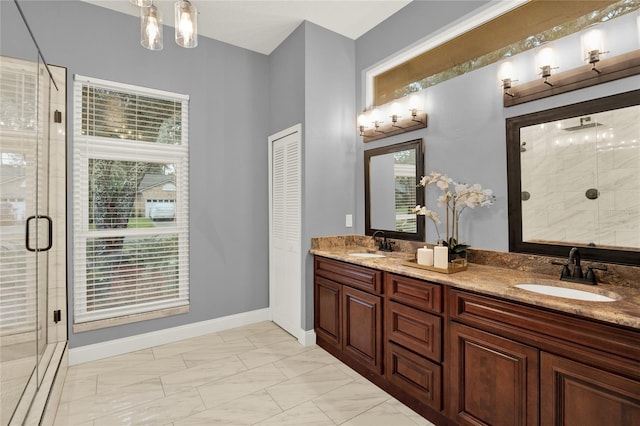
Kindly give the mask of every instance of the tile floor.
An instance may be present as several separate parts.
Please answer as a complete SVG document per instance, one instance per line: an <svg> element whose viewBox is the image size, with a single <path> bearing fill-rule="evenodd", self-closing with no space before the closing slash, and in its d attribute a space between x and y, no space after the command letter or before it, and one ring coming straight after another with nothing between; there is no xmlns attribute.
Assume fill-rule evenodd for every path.
<svg viewBox="0 0 640 426"><path fill-rule="evenodd" d="M262 322L132 353L69 367L54 425L174 425L294 425L433 426L430 423L317 346L306 348L272 322Z"/></svg>

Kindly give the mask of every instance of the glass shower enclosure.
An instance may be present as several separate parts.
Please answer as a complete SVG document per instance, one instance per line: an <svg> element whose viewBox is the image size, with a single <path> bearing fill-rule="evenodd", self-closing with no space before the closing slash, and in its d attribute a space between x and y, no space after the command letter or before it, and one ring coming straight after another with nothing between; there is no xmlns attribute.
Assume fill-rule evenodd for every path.
<svg viewBox="0 0 640 426"><path fill-rule="evenodd" d="M29 61L0 55L0 425L21 424L28 420L40 423L41 414L32 412L39 405L46 406L50 389L58 373L66 343L66 286L64 254L66 250L64 241L65 217L65 130L64 126L66 69L58 67L47 68L40 59L39 51L34 47Z"/></svg>

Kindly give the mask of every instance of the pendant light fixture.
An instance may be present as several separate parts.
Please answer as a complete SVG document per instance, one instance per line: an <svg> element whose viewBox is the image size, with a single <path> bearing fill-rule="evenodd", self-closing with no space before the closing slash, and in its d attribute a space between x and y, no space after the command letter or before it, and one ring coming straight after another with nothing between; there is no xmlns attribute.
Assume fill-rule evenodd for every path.
<svg viewBox="0 0 640 426"><path fill-rule="evenodd" d="M175 3L175 40L178 45L185 48L194 48L198 45L197 22L197 12L196 7L192 5L190 1L186 0L180 0Z"/></svg>
<svg viewBox="0 0 640 426"><path fill-rule="evenodd" d="M130 0L130 3L138 7L150 7L152 4L152 0Z"/></svg>
<svg viewBox="0 0 640 426"><path fill-rule="evenodd" d="M141 45L147 49L152 50L162 50L163 46L163 32L162 17L160 11L152 4L148 7L141 7Z"/></svg>

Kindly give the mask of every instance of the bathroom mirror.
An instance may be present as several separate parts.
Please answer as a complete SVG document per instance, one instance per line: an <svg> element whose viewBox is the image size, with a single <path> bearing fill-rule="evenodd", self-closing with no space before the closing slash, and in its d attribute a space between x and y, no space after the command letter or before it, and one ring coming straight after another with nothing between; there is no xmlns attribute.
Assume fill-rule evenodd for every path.
<svg viewBox="0 0 640 426"><path fill-rule="evenodd" d="M510 251L560 256L567 256L571 247L579 247L584 259L636 265L640 264L640 89L615 95L507 119L507 154L509 226Z"/></svg>
<svg viewBox="0 0 640 426"><path fill-rule="evenodd" d="M365 235L371 235L377 231L383 231L386 237L408 240L424 241L425 235L424 216L419 216L411 212L415 205L424 205L424 191L417 191L417 184L424 173L424 165L423 142L421 138L403 143L364 151L365 195Z"/></svg>

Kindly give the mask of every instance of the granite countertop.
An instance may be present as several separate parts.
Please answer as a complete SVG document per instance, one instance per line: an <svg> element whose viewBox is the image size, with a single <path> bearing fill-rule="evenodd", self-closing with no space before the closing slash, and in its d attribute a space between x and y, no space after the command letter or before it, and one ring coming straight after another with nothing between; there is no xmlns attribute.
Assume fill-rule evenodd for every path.
<svg viewBox="0 0 640 426"><path fill-rule="evenodd" d="M550 309L575 315L640 330L640 289L608 284L601 284L594 286L558 280L552 276L497 267L470 263L467 270L453 274L438 273L403 264L403 261L415 259L414 253L399 252L383 253L386 257L382 258L361 258L348 255L352 253L371 252L369 247L347 245L319 248L315 247L310 250L311 254L420 279L509 300ZM590 302L544 295L518 288L513 285L524 283L545 284L583 290L610 296L620 295L615 302Z"/></svg>

